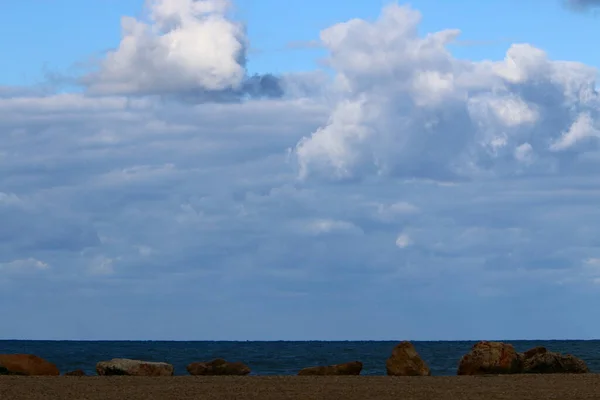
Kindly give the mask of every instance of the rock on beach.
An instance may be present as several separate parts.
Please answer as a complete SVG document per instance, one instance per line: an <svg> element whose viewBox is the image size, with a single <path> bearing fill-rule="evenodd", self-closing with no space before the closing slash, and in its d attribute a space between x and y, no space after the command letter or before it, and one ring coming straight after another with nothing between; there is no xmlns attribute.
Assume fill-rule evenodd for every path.
<svg viewBox="0 0 600 400"><path fill-rule="evenodd" d="M553 373L589 373L589 369L584 361L570 354L562 354L548 351L545 347L536 347L523 353L523 373L530 373L542 374Z"/></svg>
<svg viewBox="0 0 600 400"><path fill-rule="evenodd" d="M354 375L360 375L363 367L363 363L359 361L350 362L326 366L316 366L305 368L299 371L298 376L331 376Z"/></svg>
<svg viewBox="0 0 600 400"><path fill-rule="evenodd" d="M60 372L56 365L38 356L30 354L0 354L0 375L14 375L37 376L56 376L60 375Z"/></svg>
<svg viewBox="0 0 600 400"><path fill-rule="evenodd" d="M109 361L102 361L96 364L96 368L97 374L101 376L112 376L116 375L135 376L173 376L174 372L174 367L170 364L162 362L152 362L137 360L116 358Z"/></svg>
<svg viewBox="0 0 600 400"><path fill-rule="evenodd" d="M241 362L229 362L223 359L219 358L208 362L196 362L189 364L186 368L190 375L201 376L227 375L238 376L248 375L251 371L248 366Z"/></svg>
<svg viewBox="0 0 600 400"><path fill-rule="evenodd" d="M548 351L545 347L536 347L528 350L523 353L518 353L511 344L498 342L481 341L473 346L469 353L465 354L460 360L457 373L459 375L511 374L533 373L537 374L560 373L588 373L589 369L584 361L570 354L562 354Z"/></svg>
<svg viewBox="0 0 600 400"><path fill-rule="evenodd" d="M386 367L387 375L392 376L431 376L430 368L422 359L414 347L413 344L407 341L403 341L394 347L391 355L386 362Z"/></svg>

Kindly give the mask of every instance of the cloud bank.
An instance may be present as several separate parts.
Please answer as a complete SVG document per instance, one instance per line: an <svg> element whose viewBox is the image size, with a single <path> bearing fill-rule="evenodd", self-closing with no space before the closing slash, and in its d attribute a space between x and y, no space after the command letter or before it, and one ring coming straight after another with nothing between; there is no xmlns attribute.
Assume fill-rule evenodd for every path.
<svg viewBox="0 0 600 400"><path fill-rule="evenodd" d="M8 338L135 339L443 339L592 337L599 327L582 305L598 302L600 217L598 202L600 100L596 87L596 69L578 62L551 60L542 50L523 43L508 46L505 59L477 62L455 58L446 47L460 35L455 29L419 35L420 12L391 3L374 22L354 18L320 32L334 77L321 73L272 77L246 77L244 56L247 45L242 27L227 17L227 1L150 1L148 23L125 18L123 41L88 79L85 93L48 94L10 88L0 91L0 221L0 315L11 322L0 334ZM249 96L243 101L220 101L215 95L239 99L247 92L266 90L275 90L273 97Z"/></svg>

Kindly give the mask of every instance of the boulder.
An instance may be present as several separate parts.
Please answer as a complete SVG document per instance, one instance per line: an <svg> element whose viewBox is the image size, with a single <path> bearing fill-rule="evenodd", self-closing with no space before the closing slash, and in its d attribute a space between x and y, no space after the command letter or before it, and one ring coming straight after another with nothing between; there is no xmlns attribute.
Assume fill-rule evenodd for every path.
<svg viewBox="0 0 600 400"><path fill-rule="evenodd" d="M313 376L336 375L360 375L362 370L363 366L362 362L355 361L345 363L326 366L317 366L305 368L299 371L298 375L303 376Z"/></svg>
<svg viewBox="0 0 600 400"><path fill-rule="evenodd" d="M546 348L542 346L537 346L539 347L535 347L526 351L522 354L524 360L525 359L530 358L539 354L542 354L547 352L547 350Z"/></svg>
<svg viewBox="0 0 600 400"><path fill-rule="evenodd" d="M412 344L407 341L403 341L394 347L391 355L387 360L386 365L387 375L394 376L430 376L431 374L429 367L421 358Z"/></svg>
<svg viewBox="0 0 600 400"><path fill-rule="evenodd" d="M0 354L0 375L14 375L37 376L54 376L61 375L56 365L40 357L30 354Z"/></svg>
<svg viewBox="0 0 600 400"><path fill-rule="evenodd" d="M236 375L240 376L249 374L251 371L248 366L240 362L229 362L221 358L206 362L196 362L189 364L186 368L190 375Z"/></svg>
<svg viewBox="0 0 600 400"><path fill-rule="evenodd" d="M523 353L523 373L530 373L544 374L553 373L588 373L589 369L584 361L570 354L565 355L548 351L542 347L537 347Z"/></svg>
<svg viewBox="0 0 600 400"><path fill-rule="evenodd" d="M77 370L71 371L64 374L64 376L70 376L79 377L86 376L86 374L83 370L79 369Z"/></svg>
<svg viewBox="0 0 600 400"><path fill-rule="evenodd" d="M152 362L128 359L113 359L109 361L102 361L96 364L96 368L97 374L101 376L126 375L127 376L173 376L174 372L174 367L170 364L162 362Z"/></svg>
<svg viewBox="0 0 600 400"><path fill-rule="evenodd" d="M512 345L500 342L495 342L481 341L472 347L471 351L463 356L459 363L457 375L475 375L498 374L513 374L521 372L523 363L522 356L516 351Z"/></svg>

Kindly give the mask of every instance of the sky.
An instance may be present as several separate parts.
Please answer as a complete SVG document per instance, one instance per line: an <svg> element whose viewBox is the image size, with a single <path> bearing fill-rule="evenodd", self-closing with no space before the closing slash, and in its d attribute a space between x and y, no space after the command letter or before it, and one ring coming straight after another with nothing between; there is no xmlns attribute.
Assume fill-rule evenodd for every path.
<svg viewBox="0 0 600 400"><path fill-rule="evenodd" d="M411 3L381 1L247 0L23 0L3 2L0 20L0 256L0 339L138 340L380 340L600 339L600 321L595 317L600 298L600 99L598 85L600 0L503 0L447 2L416 0Z"/></svg>

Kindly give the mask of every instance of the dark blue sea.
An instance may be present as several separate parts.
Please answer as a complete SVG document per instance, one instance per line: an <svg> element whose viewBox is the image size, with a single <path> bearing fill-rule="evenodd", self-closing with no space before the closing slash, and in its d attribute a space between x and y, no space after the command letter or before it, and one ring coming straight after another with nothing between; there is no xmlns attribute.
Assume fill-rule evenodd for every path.
<svg viewBox="0 0 600 400"><path fill-rule="evenodd" d="M186 375L186 365L192 362L223 358L229 361L242 361L252 369L252 375L295 375L301 369L308 366L333 364L356 360L364 362L363 375L385 375L385 362L397 342L389 341L358 341L322 342L316 341L294 342L212 342L191 341L187 342L157 341L0 341L0 354L13 353L29 353L38 355L56 364L63 373L81 368L90 375L95 374L95 364L99 361L115 358L127 358L151 361L164 361L174 365L176 375ZM466 353L475 342L468 341L416 342L412 342L423 359L429 364L433 375L455 375L458 362L462 355ZM588 365L592 372L600 373L600 340L591 341L505 341L514 345L518 352L537 346L545 346L551 351L572 354L583 359Z"/></svg>

